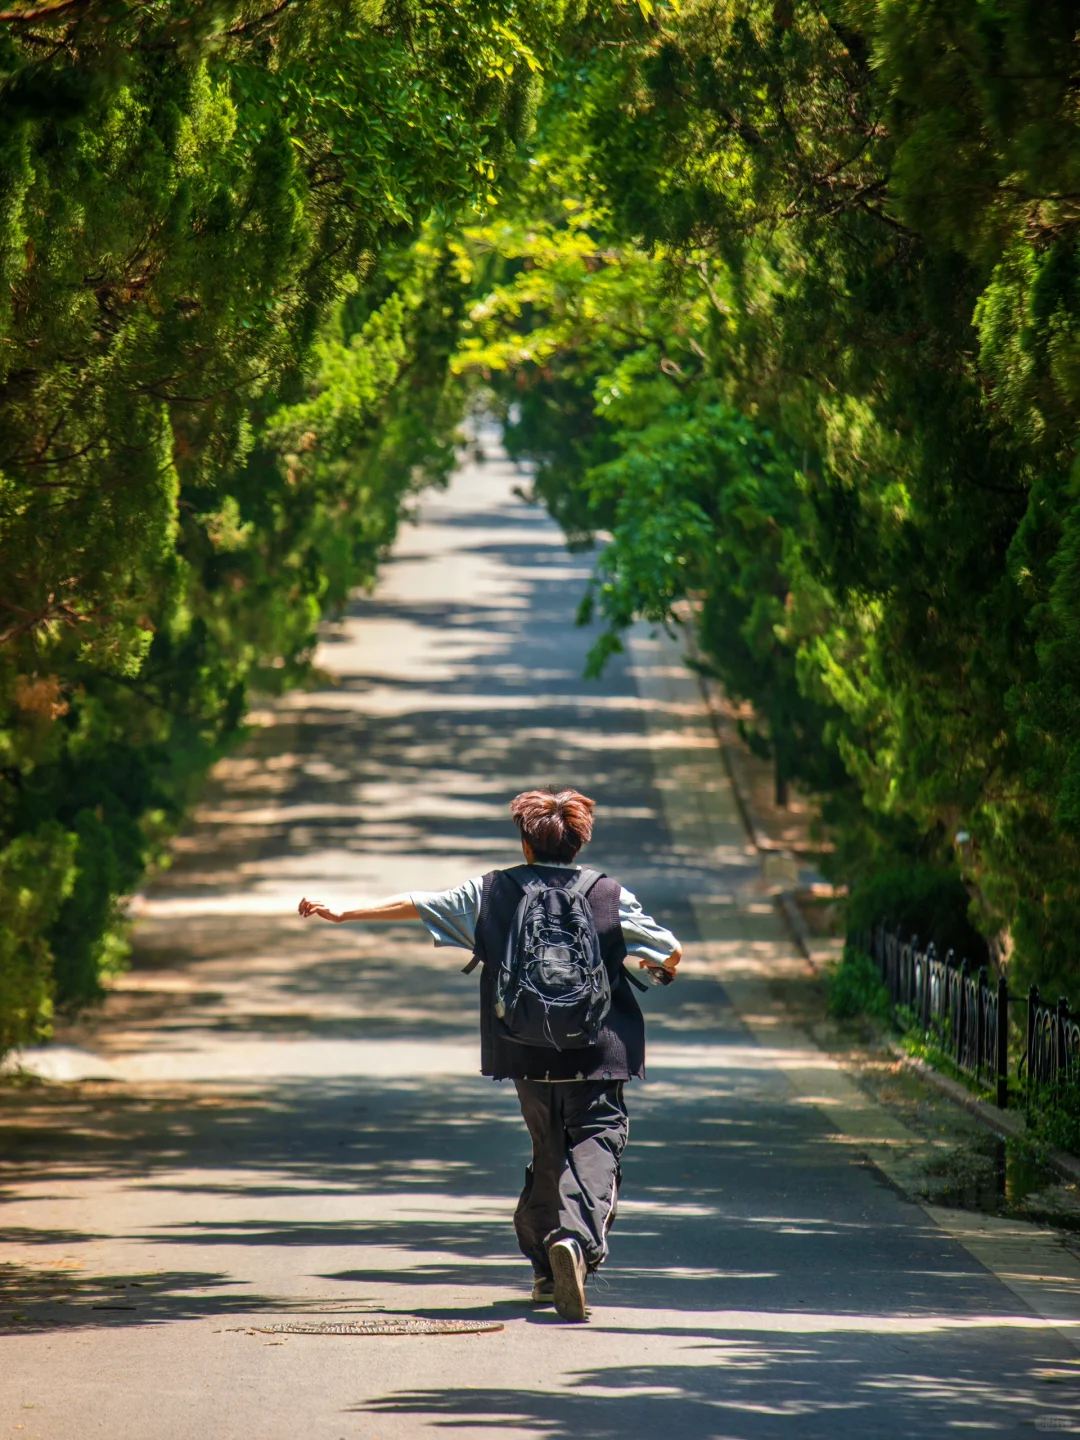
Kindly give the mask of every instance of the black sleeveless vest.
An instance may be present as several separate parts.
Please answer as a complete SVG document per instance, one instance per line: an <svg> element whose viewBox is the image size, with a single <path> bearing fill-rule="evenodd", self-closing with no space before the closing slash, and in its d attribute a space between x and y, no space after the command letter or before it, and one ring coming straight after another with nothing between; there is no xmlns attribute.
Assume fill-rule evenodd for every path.
<svg viewBox="0 0 1080 1440"><path fill-rule="evenodd" d="M481 906L476 929L475 955L482 965L480 983L481 1073L494 1079L567 1080L622 1080L644 1076L644 1019L622 964L627 954L619 918L620 883L604 876L594 884L588 896L612 990L612 1004L595 1046L569 1051L522 1045L506 1039L496 1030L493 1000L495 971L523 891L500 870L484 875ZM567 885L576 873L573 869L538 865L533 866L548 883Z"/></svg>

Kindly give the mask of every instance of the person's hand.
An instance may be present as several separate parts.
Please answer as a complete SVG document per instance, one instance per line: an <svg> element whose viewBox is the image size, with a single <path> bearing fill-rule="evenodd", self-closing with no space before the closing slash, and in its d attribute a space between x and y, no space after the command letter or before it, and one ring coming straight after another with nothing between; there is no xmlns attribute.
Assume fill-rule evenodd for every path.
<svg viewBox="0 0 1080 1440"><path fill-rule="evenodd" d="M332 911L324 904L303 898L299 904L298 910L301 917L306 918L315 916L334 923L342 923L343 916Z"/></svg>
<svg viewBox="0 0 1080 1440"><path fill-rule="evenodd" d="M643 958L639 959L639 969L646 970L664 969L674 978L678 966L682 958L682 951L681 946L665 959L662 965L656 965L656 963Z"/></svg>

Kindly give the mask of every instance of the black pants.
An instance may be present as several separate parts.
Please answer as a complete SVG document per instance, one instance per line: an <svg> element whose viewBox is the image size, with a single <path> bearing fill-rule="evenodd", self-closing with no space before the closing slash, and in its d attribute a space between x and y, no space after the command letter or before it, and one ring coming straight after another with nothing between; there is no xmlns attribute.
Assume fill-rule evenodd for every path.
<svg viewBox="0 0 1080 1440"><path fill-rule="evenodd" d="M515 1228L521 1252L531 1261L537 1276L551 1275L546 1248L555 1239L572 1236L580 1242L590 1271L598 1267L607 1256L607 1235L614 1220L621 1174L619 1161L629 1135L622 1081L576 1081L553 1083L517 1079L516 1086L523 1115L532 1140L533 1156L515 1215Z"/></svg>

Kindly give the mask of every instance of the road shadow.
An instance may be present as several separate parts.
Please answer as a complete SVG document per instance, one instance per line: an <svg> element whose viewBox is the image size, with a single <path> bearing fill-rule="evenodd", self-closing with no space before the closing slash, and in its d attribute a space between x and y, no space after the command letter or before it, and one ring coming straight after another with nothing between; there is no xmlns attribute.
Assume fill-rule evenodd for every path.
<svg viewBox="0 0 1080 1440"><path fill-rule="evenodd" d="M478 1344L490 1362L488 1383L434 1384L432 1371L394 1388L379 1371L379 1349L343 1359L352 1414L471 1434L508 1427L550 1437L937 1434L964 1428L1007 1433L1039 1414L1039 1373L1072 1352L924 1214L838 1145L818 1110L791 1104L787 1081L748 1036L705 966L646 998L653 1055L647 1084L628 1087L632 1131L611 1261L591 1287L594 1322L579 1333L524 1305L532 1276L515 1249L511 1220L528 1148L513 1092L439 1060L475 1042L476 981L456 973L465 956L434 952L417 930L393 926L377 934L303 925L290 911L306 887L327 884L358 898L456 880L517 858L505 802L526 784L577 783L599 801L594 862L618 877L693 946L693 900L729 901L756 878L745 847L697 852L672 844L634 675L618 656L600 682L580 679L592 634L572 625L579 575L543 519L499 506L483 537L470 544L464 519L441 519L462 541L452 560L487 599L447 600L444 572L413 598L358 600L326 643L342 682L285 703L217 773L138 925L133 970L83 1035L109 1056L207 1060L206 1083L84 1084L9 1091L0 1102L0 1223L8 1237L0 1320L10 1330L172 1329L282 1315L322 1302L441 1318L506 1318L504 1336L385 1343L406 1346ZM547 1388L527 1369L528 1343L546 1341ZM377 1071L391 1045L416 1062L411 1075ZM765 948L776 929L764 897L765 920L740 932ZM355 1064L355 1073L312 1073L326 1055ZM400 564L424 567L430 554L419 545ZM359 1394L361 1365L383 1395ZM309 1338L302 1345L384 1343Z"/></svg>

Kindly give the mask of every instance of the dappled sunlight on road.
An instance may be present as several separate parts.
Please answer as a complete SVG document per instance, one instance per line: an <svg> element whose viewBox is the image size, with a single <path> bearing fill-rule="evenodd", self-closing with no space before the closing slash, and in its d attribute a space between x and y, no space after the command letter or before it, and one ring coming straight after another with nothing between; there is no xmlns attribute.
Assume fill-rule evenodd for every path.
<svg viewBox="0 0 1080 1440"><path fill-rule="evenodd" d="M155 1397L164 1393L205 1432L231 1440L433 1435L698 1440L1011 1432L1044 1414L1074 1414L1074 1350L930 1217L889 1185L863 1156L905 1143L769 1001L768 984L800 973L693 703L669 689L681 674L647 635L602 680L581 679L589 637L570 623L588 564L568 557L550 521L512 497L513 470L470 467L406 535L380 589L325 632L318 688L271 707L243 751L220 765L172 866L135 904L137 963L94 1016L32 1062L78 1084L10 1090L2 1105L6 1165L0 1177L0 1324L15 1364L0 1376L0 1398L37 1407L21 1440L86 1440L78 1418L85 1395L109 1440L152 1440ZM631 1137L610 1263L590 1287L591 1325L570 1329L528 1302L530 1272L515 1248L510 1220L528 1152L513 1090L479 1078L475 979L460 976L464 953L434 950L415 926L371 930L302 923L294 913L301 893L343 906L412 888L432 889L517 859L505 803L526 783L578 782L601 806L593 862L620 878L688 942L678 985L645 996L650 1038L647 1084L630 1085ZM369 1339L265 1334L259 1326L290 1316L373 1313L502 1321L497 1334Z"/></svg>

